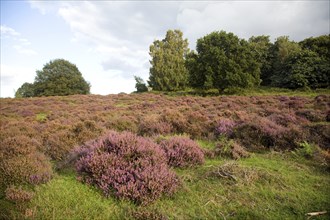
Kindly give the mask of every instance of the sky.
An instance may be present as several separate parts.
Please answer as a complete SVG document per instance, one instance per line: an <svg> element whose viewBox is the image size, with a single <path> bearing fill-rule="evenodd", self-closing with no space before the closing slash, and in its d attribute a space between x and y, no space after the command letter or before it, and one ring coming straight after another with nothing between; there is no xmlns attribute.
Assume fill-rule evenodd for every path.
<svg viewBox="0 0 330 220"><path fill-rule="evenodd" d="M0 62L1 68L0 97L14 97L15 91L25 82L33 82L36 75L36 70L42 70L43 66L50 61L59 58L65 59L76 65L84 77L91 85L91 93L105 95L123 92L128 93L135 91L135 84L134 75L139 76L146 80L149 76L149 46L156 40L164 39L167 29L180 29L188 40L190 49L194 49L196 45L196 40L214 31L223 31L232 32L242 38L247 39L252 36L269 35L272 41L281 36L289 36L291 40L300 41L309 37L314 37L330 33L329 0L294 1L166 1L34 1L1 0L1 51Z"/></svg>

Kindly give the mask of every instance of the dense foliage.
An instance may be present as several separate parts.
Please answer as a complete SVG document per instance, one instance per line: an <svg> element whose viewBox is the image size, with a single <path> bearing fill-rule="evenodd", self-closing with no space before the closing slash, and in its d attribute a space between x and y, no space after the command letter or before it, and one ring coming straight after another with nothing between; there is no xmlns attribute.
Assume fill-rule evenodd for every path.
<svg viewBox="0 0 330 220"><path fill-rule="evenodd" d="M90 94L90 85L85 81L77 67L73 64L63 59L56 59L44 65L43 69L37 71L37 75L33 84L28 83L24 83L16 92L15 97L23 97L46 96L61 96L79 94Z"/></svg>
<svg viewBox="0 0 330 220"><path fill-rule="evenodd" d="M187 47L188 43L187 40L182 40L182 32L178 30L174 31L168 31L165 39L161 41L155 41L150 47L150 54L152 58L150 71L149 84L154 90L167 91L183 90L189 87L200 90L218 89L221 93L225 92L230 93L234 92L242 88L252 88L260 85L293 89L305 88L303 89L329 88L330 84L330 57L329 53L330 43L330 35L323 35L315 38L311 37L299 42L291 41L288 36L279 36L273 44L267 36L263 35L250 37L248 41L241 39L232 33L228 33L224 31L213 32L197 40L196 51L189 51Z"/></svg>
<svg viewBox="0 0 330 220"><path fill-rule="evenodd" d="M166 37L162 40L158 40L154 41L150 48L151 63L150 74L148 83L154 90L161 91L174 91L186 88L188 74L187 70L185 66L185 56L188 52L188 43L187 39L183 39L183 33L179 30L170 30L166 32Z"/></svg>
<svg viewBox="0 0 330 220"><path fill-rule="evenodd" d="M53 171L49 160L40 150L40 143L36 140L30 137L23 135L17 134L13 134L13 137L5 137L0 139L0 186L1 188L9 186L13 184L24 184L28 183L33 184L38 184L46 182L51 178Z"/></svg>
<svg viewBox="0 0 330 220"><path fill-rule="evenodd" d="M76 164L76 166L80 179L86 183L96 185L108 196L114 193L117 198L128 198L135 202L145 204L153 201L163 194L167 194L171 195L176 189L178 185L178 180L176 176L168 167L166 163L165 156L160 147L151 141L128 132L120 133L114 132L110 132L101 138L83 145L77 152L80 158Z"/></svg>
<svg viewBox="0 0 330 220"><path fill-rule="evenodd" d="M204 163L204 155L202 150L195 141L192 140L186 137L173 137L169 139L161 141L160 144L165 153L167 158L167 162L170 166L177 167L187 167L192 166L199 165Z"/></svg>
<svg viewBox="0 0 330 220"><path fill-rule="evenodd" d="M232 33L227 33L223 31L219 32L214 32L204 37L197 40L197 55L192 55L187 60L191 62L188 65L190 72L190 81L191 86L198 88L210 89L214 88L223 91L228 88L235 87L247 88L257 86L260 84L260 69L257 61L254 59L252 51L248 42L243 39L240 39ZM196 60L190 60L195 57Z"/></svg>
<svg viewBox="0 0 330 220"><path fill-rule="evenodd" d="M148 89L145 83L141 77L135 76L134 77L136 82L135 86L136 90L138 93L143 92L149 91L148 90Z"/></svg>

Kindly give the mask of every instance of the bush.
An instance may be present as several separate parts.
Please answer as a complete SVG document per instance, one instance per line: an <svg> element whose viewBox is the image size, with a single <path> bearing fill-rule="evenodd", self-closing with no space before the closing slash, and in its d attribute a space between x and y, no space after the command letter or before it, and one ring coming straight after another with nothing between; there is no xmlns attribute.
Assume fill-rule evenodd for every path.
<svg viewBox="0 0 330 220"><path fill-rule="evenodd" d="M291 148L295 145L291 145L294 139L295 140L301 136L299 133L294 133L294 136L290 134L291 130L294 132L292 129L283 127L284 126L279 125L267 118L256 117L246 122L241 123L235 128L233 137L238 139L241 143L249 149L254 150L258 150L266 148L272 148L276 147L283 148Z"/></svg>
<svg viewBox="0 0 330 220"><path fill-rule="evenodd" d="M172 125L160 119L160 118L161 117L156 114L153 114L149 115L144 116L146 117L141 118L138 128L138 133L141 135L148 135L150 136L160 134L167 134L171 133L173 128Z"/></svg>
<svg viewBox="0 0 330 220"><path fill-rule="evenodd" d="M39 143L33 139L29 138L25 136L17 136L15 137L10 137L5 139L0 142L0 185L5 186L12 184L26 183L37 184L47 182L51 178L52 174L52 168L50 163L47 157L42 153L37 150Z"/></svg>
<svg viewBox="0 0 330 220"><path fill-rule="evenodd" d="M5 194L6 199L12 202L19 203L23 202L27 202L31 200L33 198L34 194L35 193L22 189L22 188L20 185L19 187L11 185L6 189Z"/></svg>
<svg viewBox="0 0 330 220"><path fill-rule="evenodd" d="M44 139L44 145L46 148L46 152L53 160L57 160L58 161L64 159L68 153L72 150L76 143L76 141L71 136L68 131L69 130L62 130L49 134L46 135Z"/></svg>
<svg viewBox="0 0 330 220"><path fill-rule="evenodd" d="M215 152L215 156L227 157L236 160L241 158L245 158L249 156L249 153L240 145L234 141L232 140L229 141L225 139L221 140L223 141L217 143L216 145Z"/></svg>
<svg viewBox="0 0 330 220"><path fill-rule="evenodd" d="M76 169L80 180L88 184L97 185L107 197L113 193L118 198L127 198L139 204L146 204L153 201L158 198L163 194L171 195L176 189L178 185L178 180L175 174L167 166L164 153L157 144L148 139L137 136L129 132L119 133L112 131L105 136L93 141L87 143L74 152L79 155L80 159L76 163Z"/></svg>
<svg viewBox="0 0 330 220"><path fill-rule="evenodd" d="M217 124L215 130L215 134L218 135L224 135L228 137L232 135L233 134L233 130L236 124L235 122L230 119L220 119Z"/></svg>
<svg viewBox="0 0 330 220"><path fill-rule="evenodd" d="M167 157L167 162L170 166L177 167L187 167L205 163L204 162L204 155L202 150L195 141L191 140L190 138L184 137L173 137L169 139L161 141L160 145L164 151Z"/></svg>
<svg viewBox="0 0 330 220"><path fill-rule="evenodd" d="M71 130L71 134L76 141L77 143L81 144L87 141L94 139L100 135L102 133L103 129L94 122L95 121L85 120L87 121L79 122L73 126Z"/></svg>

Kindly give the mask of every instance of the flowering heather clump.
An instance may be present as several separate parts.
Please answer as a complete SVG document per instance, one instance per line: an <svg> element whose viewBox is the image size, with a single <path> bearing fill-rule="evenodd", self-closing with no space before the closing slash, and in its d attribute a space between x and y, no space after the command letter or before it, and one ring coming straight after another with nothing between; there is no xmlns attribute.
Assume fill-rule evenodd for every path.
<svg viewBox="0 0 330 220"><path fill-rule="evenodd" d="M160 119L160 118L157 114L153 114L151 115L146 115L145 117L141 118L138 130L138 133L141 135L148 135L150 136L160 134L167 134L171 133L172 129L172 125Z"/></svg>
<svg viewBox="0 0 330 220"><path fill-rule="evenodd" d="M224 135L228 137L232 135L234 127L235 127L236 123L230 119L227 119L223 118L225 119L220 119L217 124L215 130L215 134L218 135Z"/></svg>
<svg viewBox="0 0 330 220"><path fill-rule="evenodd" d="M0 141L0 186L7 186L11 184L28 183L37 184L47 182L51 178L52 174L52 168L50 162L46 156L42 153L37 150L39 143L33 139L29 138L25 136L18 136L14 137L10 137Z"/></svg>
<svg viewBox="0 0 330 220"><path fill-rule="evenodd" d="M146 204L155 200L163 194L170 194L174 193L178 185L178 180L175 174L169 169L165 159L165 155L158 145L154 143L150 140L142 137L137 136L129 132L119 133L112 131L105 136L94 141L89 142L82 146L78 152L80 158L76 163L76 169L80 180L89 184L95 185L101 189L106 196L113 194L118 198L127 198L137 203Z"/></svg>
<svg viewBox="0 0 330 220"><path fill-rule="evenodd" d="M195 138L199 137L208 136L206 135L212 130L210 121L202 111L188 111L186 115L187 120L187 124L186 133Z"/></svg>
<svg viewBox="0 0 330 220"><path fill-rule="evenodd" d="M261 117L257 117L241 124L235 129L234 138L238 139L243 145L250 149L257 149L266 147L267 148L274 147L278 141L283 139L283 136L287 133L288 129L284 127L279 125L272 121L266 118ZM285 143L280 143L283 144Z"/></svg>
<svg viewBox="0 0 330 220"><path fill-rule="evenodd" d="M60 160L64 159L71 149L75 146L76 142L73 137L69 134L68 130L61 130L47 135L44 139L43 143L46 148L46 152L52 159L56 160Z"/></svg>
<svg viewBox="0 0 330 220"><path fill-rule="evenodd" d="M91 140L97 137L101 134L103 129L101 128L93 121L85 120L87 121L79 122L75 125L73 127L71 130L71 133L78 143L83 143L87 141Z"/></svg>
<svg viewBox="0 0 330 220"><path fill-rule="evenodd" d="M177 167L187 167L205 163L204 162L204 154L202 150L195 141L191 140L190 138L184 137L172 137L172 138L160 142L160 145L166 154L168 163L170 166Z"/></svg>

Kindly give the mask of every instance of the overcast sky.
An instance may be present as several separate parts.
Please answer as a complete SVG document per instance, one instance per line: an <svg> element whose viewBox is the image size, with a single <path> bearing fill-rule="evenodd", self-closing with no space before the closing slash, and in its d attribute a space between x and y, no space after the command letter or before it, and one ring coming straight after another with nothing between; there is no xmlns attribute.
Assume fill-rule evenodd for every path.
<svg viewBox="0 0 330 220"><path fill-rule="evenodd" d="M129 93L135 90L135 82L133 76L138 75L147 81L149 73L149 47L154 40L164 38L167 29L180 29L188 39L190 48L194 50L197 39L215 31L225 30L247 39L254 35L270 35L272 42L277 37L285 35L290 36L291 40L299 41L308 37L329 34L329 1L183 1L76 1L1 1L1 89L0 97L13 97L15 91L25 82L33 82L37 70L41 70L46 63L57 58L62 58L76 64L85 79L92 84L91 93L104 95L123 92Z"/></svg>

